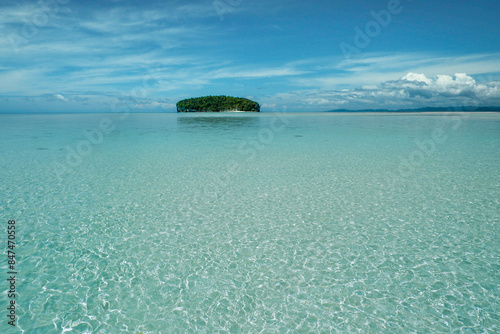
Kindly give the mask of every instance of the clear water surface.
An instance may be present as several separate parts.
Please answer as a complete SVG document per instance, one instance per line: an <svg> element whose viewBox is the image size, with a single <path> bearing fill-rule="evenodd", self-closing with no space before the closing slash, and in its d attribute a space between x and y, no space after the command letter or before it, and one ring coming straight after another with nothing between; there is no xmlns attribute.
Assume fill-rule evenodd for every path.
<svg viewBox="0 0 500 334"><path fill-rule="evenodd" d="M478 333L500 333L500 235L500 114L431 115L427 114L260 114L170 114L0 115L0 216L5 227L9 218L17 221L18 328L10 328L6 322L7 282L2 280L2 332L45 333ZM2 259L1 269L5 277L8 264Z"/></svg>

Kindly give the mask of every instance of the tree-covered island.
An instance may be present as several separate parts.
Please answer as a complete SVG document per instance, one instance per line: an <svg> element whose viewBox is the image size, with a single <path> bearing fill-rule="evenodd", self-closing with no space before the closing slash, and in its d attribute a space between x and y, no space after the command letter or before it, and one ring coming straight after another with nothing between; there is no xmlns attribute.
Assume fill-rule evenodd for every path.
<svg viewBox="0 0 500 334"><path fill-rule="evenodd" d="M177 112L228 112L233 111L256 112L260 112L260 106L257 102L244 98L240 98L221 95L222 96L207 96L182 100L177 103Z"/></svg>

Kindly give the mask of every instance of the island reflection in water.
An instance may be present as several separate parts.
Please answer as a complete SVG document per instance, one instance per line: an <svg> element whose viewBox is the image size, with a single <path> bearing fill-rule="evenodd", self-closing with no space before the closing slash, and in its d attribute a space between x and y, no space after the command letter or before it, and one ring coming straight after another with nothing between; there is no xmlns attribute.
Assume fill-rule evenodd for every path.
<svg viewBox="0 0 500 334"><path fill-rule="evenodd" d="M230 129L237 127L257 127L260 125L260 121L259 117L245 116L236 115L230 116L222 116L216 115L206 116L192 115L186 116L182 116L177 118L177 123L179 127L186 128L211 128L219 130Z"/></svg>

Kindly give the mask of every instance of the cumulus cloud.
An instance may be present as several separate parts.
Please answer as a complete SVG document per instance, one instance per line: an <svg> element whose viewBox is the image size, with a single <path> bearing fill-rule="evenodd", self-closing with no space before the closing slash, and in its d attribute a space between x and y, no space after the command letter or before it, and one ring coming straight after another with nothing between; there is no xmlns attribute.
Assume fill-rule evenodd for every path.
<svg viewBox="0 0 500 334"><path fill-rule="evenodd" d="M411 72L396 80L389 80L377 85L367 85L352 89L332 90L309 90L297 91L287 95L288 103L292 102L302 109L311 109L324 110L341 108L350 109L396 109L428 107L495 106L500 105L500 82L485 79L481 77L476 79L464 73L458 73L453 76L447 75L439 75L428 77L424 74ZM269 98L269 100L283 98L279 93Z"/></svg>
<svg viewBox="0 0 500 334"><path fill-rule="evenodd" d="M412 73L410 72L401 79L403 80L412 81L423 82L427 84L431 84L431 80L427 78L424 74Z"/></svg>
<svg viewBox="0 0 500 334"><path fill-rule="evenodd" d="M472 77L464 73L458 73L453 76L445 75L438 75L432 78L427 78L424 74L414 73L409 73L399 80L390 82L383 83L380 88L382 89L397 90L401 92L401 98L407 97L420 98L431 100L441 98L445 100L449 98L463 98L459 100L455 99L455 101L471 102L478 103L483 101L485 102L491 98L500 97L499 84L494 82L486 83L479 83Z"/></svg>
<svg viewBox="0 0 500 334"><path fill-rule="evenodd" d="M56 100L61 101L67 102L68 101L63 95L59 94L55 94L53 95Z"/></svg>

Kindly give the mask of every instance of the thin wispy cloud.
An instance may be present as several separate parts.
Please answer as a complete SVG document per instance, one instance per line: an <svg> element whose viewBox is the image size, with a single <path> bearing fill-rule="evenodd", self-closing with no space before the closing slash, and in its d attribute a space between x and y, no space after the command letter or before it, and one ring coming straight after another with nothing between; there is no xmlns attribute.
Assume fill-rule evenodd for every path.
<svg viewBox="0 0 500 334"><path fill-rule="evenodd" d="M440 56L433 54L412 53L408 54L367 54L348 60L342 59L330 60L323 62L323 66L316 60L315 65L321 69L306 78L298 78L296 83L303 86L314 87L325 89L329 88L350 87L380 83L384 81L393 80L403 76L409 72L420 72L430 76L442 74L452 75L464 71L471 75L496 74L500 73L500 53L492 54L477 54L466 56L448 57Z"/></svg>
<svg viewBox="0 0 500 334"><path fill-rule="evenodd" d="M288 101L302 110L312 109L317 110L348 109L358 110L363 109L393 109L431 107L446 107L481 106L500 105L500 81L493 81L488 78L477 81L472 77L464 73L458 73L452 76L448 75L437 75L429 78L425 74L411 72L397 80L386 81L376 85L363 86L358 88L337 90L333 89L305 90L282 93L267 97L265 101Z"/></svg>
<svg viewBox="0 0 500 334"><path fill-rule="evenodd" d="M353 4L326 3L316 8L299 1L245 2L224 2L229 8L221 15L213 1L155 1L144 3L137 1L104 1L99 3L74 1L59 1L57 6L47 6L45 2L9 1L0 4L0 26L4 32L0 37L0 99L4 102L1 111L20 111L38 108L50 111L53 106L49 103L64 102L73 110L88 110L94 106L102 112L110 100L132 95L140 89L145 100L135 103L140 109L155 108L172 111L175 100L195 95L223 94L253 97L265 105L315 111L342 106L363 106L373 103L373 108L390 105L399 106L419 106L426 101L424 91L416 95L417 87L399 96L391 87L410 73L420 73L430 80L440 75L453 77L456 85L456 73L463 73L489 88L485 90L473 89L475 95L432 95L430 91L439 87L429 84L430 103L439 97L443 103L465 103L475 98L477 103L495 103L495 88L500 76L500 51L487 41L476 40L476 51L458 50L456 38L451 44L456 50L448 52L446 47L435 48L428 42L418 42L418 37L427 38L425 33L410 40L388 27L362 52L346 59L339 48L341 42L352 38L353 24L363 20L363 13L343 14L342 9ZM405 21L405 27L414 29L419 20L411 17L412 6L406 4L405 11L391 22L395 26ZM398 52L377 49L377 43L385 42ZM468 31L471 39L481 32ZM29 101L39 103L27 107ZM65 97L57 102L55 96ZM374 98L385 96L385 100Z"/></svg>
<svg viewBox="0 0 500 334"><path fill-rule="evenodd" d="M303 71L290 67L279 67L275 68L256 68L244 70L233 68L225 68L221 69L209 74L208 76L216 79L223 78L266 78L271 77L294 76L301 75L309 72Z"/></svg>

